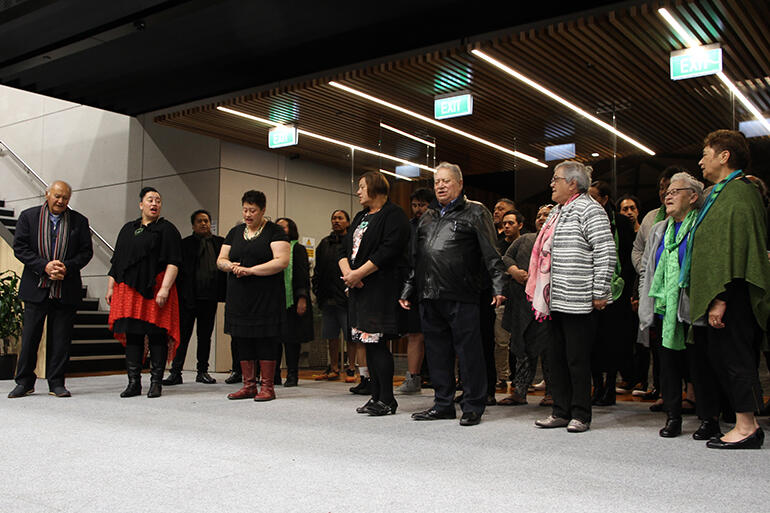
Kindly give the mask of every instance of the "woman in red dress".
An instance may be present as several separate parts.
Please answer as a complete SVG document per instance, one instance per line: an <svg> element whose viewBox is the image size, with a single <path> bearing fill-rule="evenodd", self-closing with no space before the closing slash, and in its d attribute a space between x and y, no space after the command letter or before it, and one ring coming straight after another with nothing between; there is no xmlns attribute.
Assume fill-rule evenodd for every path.
<svg viewBox="0 0 770 513"><path fill-rule="evenodd" d="M161 383L166 361L172 360L179 341L179 307L175 282L181 260L181 236L174 225L160 216L162 201L159 192L150 186L141 189L139 206L141 217L124 225L119 234L112 259L106 300L111 306L109 325L115 337L125 345L128 386L119 396L130 397L141 394L141 373L146 337L150 356L151 384L147 397L160 397L162 389Z"/></svg>

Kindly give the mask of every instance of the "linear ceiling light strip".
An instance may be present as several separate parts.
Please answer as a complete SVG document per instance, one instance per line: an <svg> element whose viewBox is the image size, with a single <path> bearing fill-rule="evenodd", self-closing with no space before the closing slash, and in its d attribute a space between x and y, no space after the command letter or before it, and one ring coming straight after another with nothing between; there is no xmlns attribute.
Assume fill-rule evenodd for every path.
<svg viewBox="0 0 770 513"><path fill-rule="evenodd" d="M393 172L388 171L383 169L379 169L380 172L393 176L399 179L410 181L412 181L412 179L408 177L403 176Z"/></svg>
<svg viewBox="0 0 770 513"><path fill-rule="evenodd" d="M749 112L751 112L754 116L770 134L770 125L755 105L748 100L737 87L723 72L718 72L717 76L739 100ZM659 8L658 12L669 24L674 30L687 44L691 48L698 48L702 43L689 33L669 12L666 8Z"/></svg>
<svg viewBox="0 0 770 513"><path fill-rule="evenodd" d="M397 111L459 135L513 156L525 160L541 167L547 168L548 166L532 156L499 145L487 140L458 129L412 111L365 93L339 83L335 81L330 81L329 85Z"/></svg>
<svg viewBox="0 0 770 513"><path fill-rule="evenodd" d="M342 141L327 137L300 129L298 129L298 133L306 136L324 141L333 144L349 148L354 150L391 160L397 162L417 167L430 172L435 173L435 169L428 166L402 159L397 157L358 146ZM274 127L282 124L225 107L218 106L217 110L248 119L262 123Z"/></svg>
<svg viewBox="0 0 770 513"><path fill-rule="evenodd" d="M586 111L518 72L508 66L477 49L473 49L471 52L478 57L489 63L513 77L521 81L545 95L570 109L601 127L623 139L650 155L656 155L653 150L616 129L607 123L590 114Z"/></svg>
<svg viewBox="0 0 770 513"><path fill-rule="evenodd" d="M432 142L425 140L413 135L391 126L384 123L380 122L380 127L381 127L398 134L416 141L421 143L427 146L435 148L436 144Z"/></svg>

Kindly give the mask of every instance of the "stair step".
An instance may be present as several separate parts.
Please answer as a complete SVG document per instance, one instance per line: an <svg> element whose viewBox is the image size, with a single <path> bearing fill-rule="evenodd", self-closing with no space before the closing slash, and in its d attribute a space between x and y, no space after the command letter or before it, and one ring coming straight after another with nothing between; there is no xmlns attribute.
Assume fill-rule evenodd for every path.
<svg viewBox="0 0 770 513"><path fill-rule="evenodd" d="M125 372L125 358L119 358L116 357L107 359L102 358L96 359L86 359L74 360L71 358L67 366L67 375L76 374L85 375L103 372L111 372L116 371Z"/></svg>
<svg viewBox="0 0 770 513"><path fill-rule="evenodd" d="M15 227L17 223L17 219L13 217L9 217L1 215L0 216L0 223L4 224L7 228Z"/></svg>
<svg viewBox="0 0 770 513"><path fill-rule="evenodd" d="M97 311L99 308L99 299L91 298L83 298L81 302L78 306L78 311Z"/></svg>
<svg viewBox="0 0 770 513"><path fill-rule="evenodd" d="M125 360L125 355L87 355L83 356L72 356L69 361L86 361L109 360Z"/></svg>
<svg viewBox="0 0 770 513"><path fill-rule="evenodd" d="M106 357L113 357L117 356L124 357L125 350L121 343L115 340L109 341L98 340L90 341L79 340L73 342L70 348L70 359L88 357L93 358Z"/></svg>
<svg viewBox="0 0 770 513"><path fill-rule="evenodd" d="M107 339L112 338L112 333L109 329L107 324L75 324L73 328L73 340L86 340Z"/></svg>
<svg viewBox="0 0 770 513"><path fill-rule="evenodd" d="M15 217L15 213L13 209L4 208L0 207L0 217L7 217L11 218Z"/></svg>
<svg viewBox="0 0 770 513"><path fill-rule="evenodd" d="M109 317L109 313L96 310L77 310L75 320L76 325L106 325Z"/></svg>

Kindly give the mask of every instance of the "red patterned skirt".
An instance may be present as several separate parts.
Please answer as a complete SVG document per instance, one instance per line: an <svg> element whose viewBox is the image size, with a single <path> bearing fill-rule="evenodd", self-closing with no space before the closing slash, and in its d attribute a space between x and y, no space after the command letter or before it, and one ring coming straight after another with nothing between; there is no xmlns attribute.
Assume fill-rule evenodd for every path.
<svg viewBox="0 0 770 513"><path fill-rule="evenodd" d="M180 335L179 305L176 284L172 285L167 302L162 308L158 306L154 298L161 287L165 271L157 275L153 292L153 299L147 299L135 290L124 283L118 283L114 286L108 323L109 329L112 330L116 320L127 318L140 320L166 330L168 337L168 361L173 360L176 350L179 345ZM125 346L126 342L126 333L113 332L114 337Z"/></svg>

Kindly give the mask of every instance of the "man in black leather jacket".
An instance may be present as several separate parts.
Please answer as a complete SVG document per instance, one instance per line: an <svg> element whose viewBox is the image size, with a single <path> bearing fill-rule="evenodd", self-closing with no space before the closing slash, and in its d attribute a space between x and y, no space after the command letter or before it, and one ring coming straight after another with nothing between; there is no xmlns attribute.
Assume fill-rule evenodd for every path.
<svg viewBox="0 0 770 513"><path fill-rule="evenodd" d="M487 274L491 277L494 297L493 304L498 306L506 299L503 295L507 279L504 265L495 247L496 235L490 212L480 203L466 199L462 192L463 179L459 166L443 162L436 168L435 183L436 201L422 217L417 230L417 240L413 247L412 262L413 268L403 288L400 301L403 308L413 307L408 299L416 286L420 303L421 319L426 345L426 353L434 387L434 406L426 410L412 415L415 420L431 420L455 418L454 399L454 356L458 355L463 384L463 393L461 425L477 425L484 411L487 393L486 367L481 340L479 311L480 296Z"/></svg>

